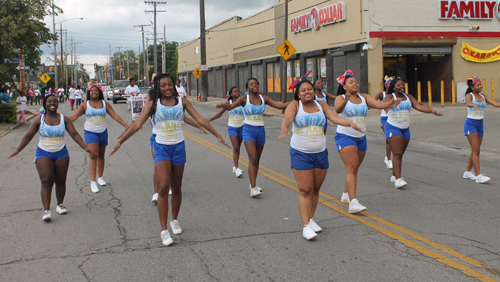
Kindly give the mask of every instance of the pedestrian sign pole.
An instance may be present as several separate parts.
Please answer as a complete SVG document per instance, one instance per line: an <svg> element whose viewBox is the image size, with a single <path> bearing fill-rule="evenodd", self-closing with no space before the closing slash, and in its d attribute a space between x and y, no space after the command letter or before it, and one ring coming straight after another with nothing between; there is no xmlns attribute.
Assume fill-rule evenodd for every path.
<svg viewBox="0 0 500 282"><path fill-rule="evenodd" d="M198 68L197 68L193 71L193 75L197 78L195 79L199 79L201 76L201 70Z"/></svg>
<svg viewBox="0 0 500 282"><path fill-rule="evenodd" d="M44 74L40 76L40 80L45 84L52 78L48 75L46 74L48 73L44 73Z"/></svg>
<svg viewBox="0 0 500 282"><path fill-rule="evenodd" d="M287 40L285 40L277 49L277 50L279 53L285 60L286 62L296 51L296 50L291 43Z"/></svg>

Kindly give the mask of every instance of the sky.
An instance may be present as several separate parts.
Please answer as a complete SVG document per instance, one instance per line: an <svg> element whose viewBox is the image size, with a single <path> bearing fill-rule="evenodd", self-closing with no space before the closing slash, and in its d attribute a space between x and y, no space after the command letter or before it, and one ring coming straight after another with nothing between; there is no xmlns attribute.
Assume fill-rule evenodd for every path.
<svg viewBox="0 0 500 282"><path fill-rule="evenodd" d="M79 63L84 63L87 70L93 78L93 64L96 63L104 65L107 61L109 54L117 52L119 46L121 51L132 49L137 54L140 46L142 53L142 36L138 27L132 27L136 25L152 25L145 28L147 38L153 38L153 13L144 13L153 10L153 5L145 4L143 0L54 0L55 5L62 9L63 13L55 17L56 29L59 33L61 21L63 31L67 32L67 46L69 52L71 39L77 43L75 48ZM199 37L200 33L199 8L199 0L162 0L167 4L159 4L156 9L166 11L157 14L157 38L163 38L163 27L166 26L166 41L189 41ZM207 29L212 26L234 16L245 18L277 4L279 0L205 0L205 20ZM41 62L51 66L53 55L53 45L43 45L41 48L44 53ZM53 24L52 17L46 17L44 21L49 29L53 32ZM57 46L58 54L60 51L60 38ZM83 17L83 20L73 19Z"/></svg>

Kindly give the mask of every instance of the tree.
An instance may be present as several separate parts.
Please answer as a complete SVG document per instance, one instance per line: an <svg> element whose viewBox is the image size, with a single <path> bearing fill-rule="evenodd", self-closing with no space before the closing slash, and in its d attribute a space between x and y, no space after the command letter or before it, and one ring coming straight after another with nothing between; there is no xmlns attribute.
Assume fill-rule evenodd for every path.
<svg viewBox="0 0 500 282"><path fill-rule="evenodd" d="M166 70L169 75L176 77L177 75L178 55L177 51L177 47L179 43L175 41L170 42L166 41L166 54L165 58L166 64ZM158 61L157 63L159 71L161 71L162 61L162 50L163 42L158 44L157 51L157 57ZM154 45L147 46L148 50L149 65L154 65ZM149 72L149 78L151 78L154 72L154 68L152 66ZM142 53L141 55L141 71L143 68L144 64L142 61Z"/></svg>
<svg viewBox="0 0 500 282"><path fill-rule="evenodd" d="M52 40L57 40L57 36L51 33L49 28L47 28L43 22L44 17L52 14L52 9L49 9L50 4L50 0L3 0L0 6L0 81L12 81L13 69L15 66L4 64L4 59L19 58L19 50L23 49L25 56L25 64L30 66L33 69L40 64L40 57L42 53L40 46L47 43ZM55 12L62 12L61 8L55 7Z"/></svg>

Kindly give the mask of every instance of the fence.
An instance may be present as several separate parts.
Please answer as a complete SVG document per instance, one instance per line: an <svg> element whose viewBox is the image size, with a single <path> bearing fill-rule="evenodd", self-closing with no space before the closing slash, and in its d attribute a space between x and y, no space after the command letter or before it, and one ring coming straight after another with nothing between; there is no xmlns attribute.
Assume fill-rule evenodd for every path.
<svg viewBox="0 0 500 282"><path fill-rule="evenodd" d="M451 89L452 105L455 106L457 101L457 84L452 79L451 84ZM441 107L444 107L445 99L445 89L444 82L442 79L440 82L440 102ZM427 89L428 101L429 107L432 107L432 86L430 81L427 81ZM417 81L417 98L418 102L422 102L422 90L421 81ZM491 78L490 89L490 95L491 99L495 100L495 79ZM482 95L488 95L487 89L488 90L487 80L482 78L482 84L483 88ZM372 94L371 93L371 82L368 83L368 93ZM383 83L380 83L380 92L384 91L384 87ZM405 93L408 93L408 83L405 83ZM499 80L499 86L500 84L500 78Z"/></svg>

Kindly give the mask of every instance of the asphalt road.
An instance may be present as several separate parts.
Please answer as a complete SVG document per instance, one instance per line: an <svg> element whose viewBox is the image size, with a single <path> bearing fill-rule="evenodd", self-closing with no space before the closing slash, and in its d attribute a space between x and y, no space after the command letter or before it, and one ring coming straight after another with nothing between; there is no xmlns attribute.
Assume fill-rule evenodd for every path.
<svg viewBox="0 0 500 282"><path fill-rule="evenodd" d="M33 163L38 135L15 159L7 160L29 127L24 125L1 138L0 159L1 172L0 193L0 281L478 281L500 281L500 247L498 236L500 184L498 143L500 110L490 107L486 108L485 133L480 169L493 180L483 185L462 178L469 153L468 144L462 132L467 110L463 107L443 107L443 118L412 111L412 139L403 160L403 176L409 185L398 191L389 181L391 173L383 163L385 141L379 127L379 111L370 111L367 123L368 152L359 172L358 183L358 200L369 209L358 215L349 215L346 206L339 201L344 185L345 169L335 148L334 140L335 128L330 125L327 135L330 165L315 218L323 230L314 241L306 241L303 237L297 206L297 195L289 158L289 138L278 139L282 118L278 116L265 118L267 139L257 183L263 188L263 197L249 198L246 150L242 149L243 177L237 180L232 173L231 151L219 145L214 137L204 135L194 128L185 125L187 160L183 183L183 202L179 219L184 234L173 236L175 244L167 248L161 244L157 207L150 202L153 191L153 163L149 148L150 129L148 125L126 142L116 154L106 160L104 178L110 183L97 194L90 192L87 154L70 138L66 137L71 159L68 175L66 200L67 215L55 214L55 195L52 202L53 221L49 223L42 222L39 178ZM108 117L109 144L108 152L113 148L123 127ZM195 107L207 120L218 111L212 103L196 103ZM212 123L227 142L227 114ZM112 106L126 121L130 121L130 114L123 103ZM60 105L60 112L70 116L69 103ZM84 117L74 123L82 135Z"/></svg>

